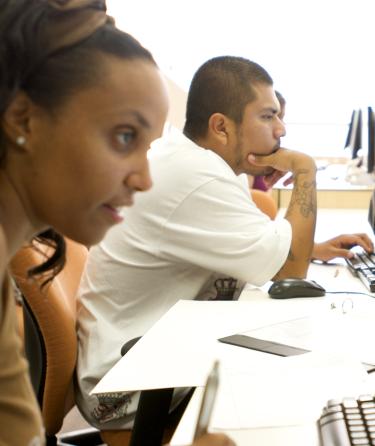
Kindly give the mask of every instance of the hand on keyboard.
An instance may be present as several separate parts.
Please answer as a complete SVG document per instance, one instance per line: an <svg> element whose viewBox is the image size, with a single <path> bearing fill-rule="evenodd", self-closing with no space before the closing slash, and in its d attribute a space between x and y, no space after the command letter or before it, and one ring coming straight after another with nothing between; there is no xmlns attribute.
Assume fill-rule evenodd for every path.
<svg viewBox="0 0 375 446"><path fill-rule="evenodd" d="M364 251L360 252L357 252L354 257L349 259L345 259L348 266L351 272L359 278L371 292L375 292L375 254L369 254Z"/></svg>
<svg viewBox="0 0 375 446"><path fill-rule="evenodd" d="M349 250L356 246L363 248L364 251L371 253L374 251L374 246L370 238L365 233L359 233L357 234L343 234L321 243L315 243L313 248L312 257L313 259L327 262L337 257L348 258L352 258L355 254Z"/></svg>

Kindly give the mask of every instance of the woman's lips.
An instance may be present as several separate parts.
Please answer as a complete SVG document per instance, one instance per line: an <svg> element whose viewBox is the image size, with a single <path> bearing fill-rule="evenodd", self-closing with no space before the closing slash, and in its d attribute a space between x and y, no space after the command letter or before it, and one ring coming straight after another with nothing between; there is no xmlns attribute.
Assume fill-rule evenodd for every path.
<svg viewBox="0 0 375 446"><path fill-rule="evenodd" d="M124 218L120 213L121 209L119 207L115 207L111 205L107 204L104 204L103 207L109 216L110 216L114 223L121 223L124 219Z"/></svg>

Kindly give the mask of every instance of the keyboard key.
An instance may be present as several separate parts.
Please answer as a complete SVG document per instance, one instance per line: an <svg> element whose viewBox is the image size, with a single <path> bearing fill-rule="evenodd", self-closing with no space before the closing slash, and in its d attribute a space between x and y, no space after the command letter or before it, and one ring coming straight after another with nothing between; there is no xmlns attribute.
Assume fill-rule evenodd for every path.
<svg viewBox="0 0 375 446"><path fill-rule="evenodd" d="M344 409L349 408L358 408L358 403L356 399L352 398L344 398L342 402Z"/></svg>
<svg viewBox="0 0 375 446"><path fill-rule="evenodd" d="M357 432L366 432L366 429L363 423L362 425L358 426L349 426L349 431L350 433Z"/></svg>
<svg viewBox="0 0 375 446"><path fill-rule="evenodd" d="M365 438L367 440L368 437L365 428L363 428L362 431L352 432L351 430L350 435L350 436L352 439Z"/></svg>
<svg viewBox="0 0 375 446"><path fill-rule="evenodd" d="M361 419L353 420L347 419L346 421L349 427L350 426L354 426L363 425L362 417Z"/></svg>
<svg viewBox="0 0 375 446"><path fill-rule="evenodd" d="M360 414L361 412L359 408L348 408L350 409L345 409L345 413L348 414Z"/></svg>
<svg viewBox="0 0 375 446"><path fill-rule="evenodd" d="M358 420L362 419L362 415L359 413L357 414L347 414L347 419L350 420Z"/></svg>
<svg viewBox="0 0 375 446"><path fill-rule="evenodd" d="M372 396L371 395L363 394L365 395L360 395L357 400L359 401L357 402L372 402L374 401Z"/></svg>
<svg viewBox="0 0 375 446"><path fill-rule="evenodd" d="M327 407L337 406L341 406L342 400L338 399L329 399L327 403Z"/></svg>

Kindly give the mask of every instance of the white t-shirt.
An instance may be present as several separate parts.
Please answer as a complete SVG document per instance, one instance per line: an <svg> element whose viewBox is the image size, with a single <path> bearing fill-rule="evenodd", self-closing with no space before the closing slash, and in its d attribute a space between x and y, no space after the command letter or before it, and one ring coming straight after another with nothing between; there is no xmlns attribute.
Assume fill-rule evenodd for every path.
<svg viewBox="0 0 375 446"><path fill-rule="evenodd" d="M164 313L180 299L205 299L216 294L212 289L216 278L238 278L235 299L246 282L259 286L272 278L285 262L291 244L291 226L285 219L273 221L259 211L251 199L248 187L221 157L212 151L201 148L180 133L175 132L167 137L158 141L150 152L150 167L154 185L149 192L136 194L134 207L126 209L124 222L111 230L101 244L90 249L88 261L80 289L81 308L78 315L79 352L77 373L80 389L78 404L88 419L93 422L90 413L97 400L87 395L100 378L119 360L121 347L126 341L144 334Z"/></svg>

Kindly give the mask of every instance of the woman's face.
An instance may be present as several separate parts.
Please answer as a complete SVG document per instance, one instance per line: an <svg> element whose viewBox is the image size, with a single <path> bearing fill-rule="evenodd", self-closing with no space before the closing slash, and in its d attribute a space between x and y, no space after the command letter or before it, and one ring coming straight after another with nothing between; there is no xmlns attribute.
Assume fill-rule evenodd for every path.
<svg viewBox="0 0 375 446"><path fill-rule="evenodd" d="M139 60L123 60L113 57L105 57L106 73L102 82L72 95L53 115L37 107L30 122L30 131L27 140L29 163L26 169L25 189L28 212L33 224L53 227L59 232L77 241L89 245L99 242L111 226L122 221L119 211L120 207L133 205L133 192L148 190L152 185L148 170L147 151L152 141L161 135L168 108L168 102L164 84L157 68L147 61Z"/></svg>

